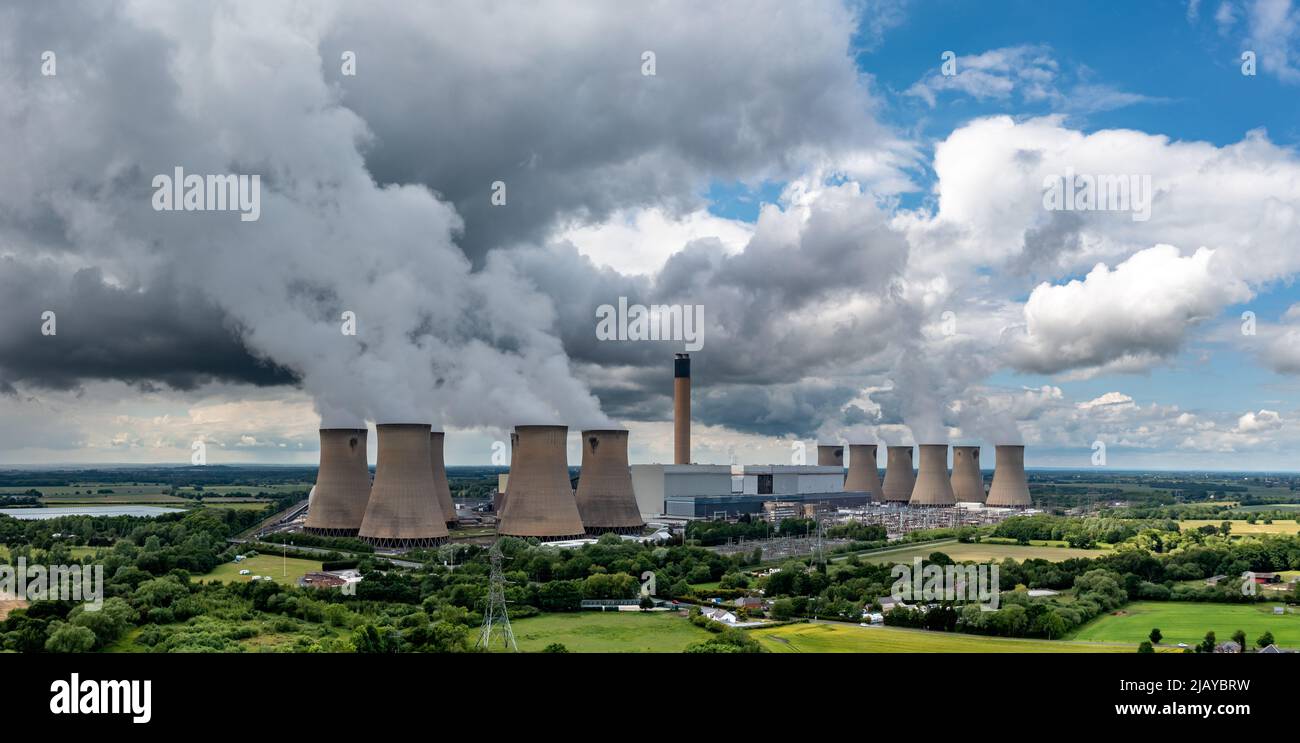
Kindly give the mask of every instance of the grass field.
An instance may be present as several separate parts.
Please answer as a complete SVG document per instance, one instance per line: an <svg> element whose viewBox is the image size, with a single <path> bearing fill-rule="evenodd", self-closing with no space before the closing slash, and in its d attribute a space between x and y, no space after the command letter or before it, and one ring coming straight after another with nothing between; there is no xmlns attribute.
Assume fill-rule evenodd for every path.
<svg viewBox="0 0 1300 743"><path fill-rule="evenodd" d="M1282 521L1276 520L1271 524L1257 523L1253 524L1239 520L1229 521L1231 525L1229 535L1280 534L1295 534L1300 533L1300 524L1295 521ZM1193 530L1203 526L1219 527L1223 520L1184 520L1179 522L1180 530Z"/></svg>
<svg viewBox="0 0 1300 743"><path fill-rule="evenodd" d="M812 624L796 624L750 631L769 651L791 653L852 653L857 652L880 653L1024 653L1136 652L1137 641L1122 645L990 637L889 627L863 627L847 624L816 623Z"/></svg>
<svg viewBox="0 0 1300 743"><path fill-rule="evenodd" d="M1089 550L1064 547L1031 546L979 543L962 543L954 540L950 542L904 547L894 550L877 552L861 555L862 560L876 563L909 562L916 556L925 558L934 552L942 552L958 562L969 561L987 562L991 560L999 561L1008 557L1019 561L1029 559L1042 559L1055 562L1073 558L1096 558L1106 554L1107 550Z"/></svg>
<svg viewBox="0 0 1300 743"><path fill-rule="evenodd" d="M1135 602L1124 607L1120 615L1110 614L1098 618L1079 629L1070 639L1092 641L1140 642L1156 627L1163 633L1163 644L1187 643L1192 646L1200 642L1208 631L1214 631L1219 641L1229 640L1234 631L1240 629L1246 633L1250 644L1265 631L1271 631L1278 645L1284 647L1300 647L1300 614L1293 613L1277 616L1272 613L1275 604L1246 605L1175 602Z"/></svg>
<svg viewBox="0 0 1300 743"><path fill-rule="evenodd" d="M308 572L319 572L322 567L322 562L295 558L284 560L280 557L268 554L260 554L238 563L231 562L220 565L211 572L202 576L195 576L192 580L203 580L238 581L247 582L254 575L270 576L275 582L290 586ZM252 570L252 575L240 575L239 571L245 569ZM287 576L284 569L287 565Z"/></svg>
<svg viewBox="0 0 1300 743"><path fill-rule="evenodd" d="M571 652L601 653L606 652L680 652L693 643L709 639L713 635L673 612L589 612L546 614L519 620L511 623L520 651L539 651L552 643L561 643ZM477 639L477 628L471 631L471 643ZM501 648L494 643L494 651Z"/></svg>

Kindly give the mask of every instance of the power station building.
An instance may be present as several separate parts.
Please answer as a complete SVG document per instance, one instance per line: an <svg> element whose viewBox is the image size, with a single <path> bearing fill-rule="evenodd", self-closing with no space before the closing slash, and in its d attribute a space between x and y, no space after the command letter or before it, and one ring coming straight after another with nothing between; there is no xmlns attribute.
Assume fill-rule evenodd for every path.
<svg viewBox="0 0 1300 743"><path fill-rule="evenodd" d="M631 465L633 487L642 518L648 520L663 516L686 519L722 518L763 512L763 503L777 500L795 503L826 503L843 507L863 505L871 501L871 492L843 490L844 473L842 467L809 465L745 465L741 474L734 474L731 465L651 465Z"/></svg>

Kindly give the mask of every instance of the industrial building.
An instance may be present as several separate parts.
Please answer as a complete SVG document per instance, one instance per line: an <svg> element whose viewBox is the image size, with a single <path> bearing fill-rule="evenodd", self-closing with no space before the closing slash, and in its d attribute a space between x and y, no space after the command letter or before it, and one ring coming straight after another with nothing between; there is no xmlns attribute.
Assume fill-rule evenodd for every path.
<svg viewBox="0 0 1300 743"><path fill-rule="evenodd" d="M745 465L740 475L734 475L730 465L654 465L631 465L633 489L643 520L662 515L686 519L724 517L761 513L764 502L777 500L795 503L834 503L849 506L870 502L872 493L861 491L845 491L843 487L844 471L837 466L797 465Z"/></svg>

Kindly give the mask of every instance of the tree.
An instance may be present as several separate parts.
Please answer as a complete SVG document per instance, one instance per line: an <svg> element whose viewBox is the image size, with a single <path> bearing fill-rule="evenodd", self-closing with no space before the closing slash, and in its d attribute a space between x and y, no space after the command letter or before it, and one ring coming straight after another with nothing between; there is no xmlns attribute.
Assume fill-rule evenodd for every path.
<svg viewBox="0 0 1300 743"><path fill-rule="evenodd" d="M1139 644L1137 652L1140 653L1155 653L1151 642L1147 641L1143 641Z"/></svg>
<svg viewBox="0 0 1300 743"><path fill-rule="evenodd" d="M1212 653L1217 643L1216 636L1212 630L1206 633L1204 640L1197 646L1197 652L1206 653Z"/></svg>
<svg viewBox="0 0 1300 743"><path fill-rule="evenodd" d="M550 643L541 651L544 653L568 653L570 652L564 644L560 643Z"/></svg>
<svg viewBox="0 0 1300 743"><path fill-rule="evenodd" d="M1274 638L1271 631L1266 631L1258 637L1255 644L1260 648L1264 648L1274 643Z"/></svg>
<svg viewBox="0 0 1300 743"><path fill-rule="evenodd" d="M1232 635L1232 640L1240 646L1244 650L1247 646L1247 637L1244 631L1237 629Z"/></svg>
<svg viewBox="0 0 1300 743"><path fill-rule="evenodd" d="M81 653L90 651L96 643L96 635L89 629L78 625L64 624L51 634L45 645L46 651L54 653Z"/></svg>
<svg viewBox="0 0 1300 743"><path fill-rule="evenodd" d="M641 596L639 604L640 609L645 610L653 609L655 605L653 598L647 594Z"/></svg>
<svg viewBox="0 0 1300 743"><path fill-rule="evenodd" d="M1149 634L1149 638L1152 644L1159 644L1161 641L1163 636L1161 632L1158 628L1153 628Z"/></svg>

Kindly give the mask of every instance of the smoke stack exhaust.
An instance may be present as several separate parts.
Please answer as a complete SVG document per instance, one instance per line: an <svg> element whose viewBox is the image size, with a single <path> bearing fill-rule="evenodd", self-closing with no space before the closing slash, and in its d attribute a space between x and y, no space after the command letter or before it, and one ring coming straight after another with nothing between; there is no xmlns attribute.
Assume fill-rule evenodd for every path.
<svg viewBox="0 0 1300 743"><path fill-rule="evenodd" d="M568 475L567 460L567 426L527 425L516 427L517 448L513 456L515 463L507 484L507 503L497 531L505 536L569 539L583 536L584 530Z"/></svg>
<svg viewBox="0 0 1300 743"><path fill-rule="evenodd" d="M910 500L915 480L912 461L912 446L887 446L887 464L886 475L882 490L885 502L906 503Z"/></svg>
<svg viewBox="0 0 1300 743"><path fill-rule="evenodd" d="M320 429L320 462L317 479L304 530L309 533L325 536L353 537L357 535L364 517L371 489L367 458L367 429Z"/></svg>
<svg viewBox="0 0 1300 743"><path fill-rule="evenodd" d="M844 485L844 490L852 492L870 492L872 502L879 502L883 500L883 494L877 466L877 445L855 444L849 444L849 460L848 471Z"/></svg>
<svg viewBox="0 0 1300 743"><path fill-rule="evenodd" d="M958 502L984 503L986 497L979 460L980 452L980 446L953 446L953 468L951 482L954 495Z"/></svg>
<svg viewBox="0 0 1300 743"><path fill-rule="evenodd" d="M833 466L844 467L843 457L844 451L842 446L830 445L818 445L817 450L819 466Z"/></svg>
<svg viewBox="0 0 1300 743"><path fill-rule="evenodd" d="M1024 465L1024 445L997 445L994 475L986 502L987 506L1024 508L1030 506L1032 502L1030 497Z"/></svg>
<svg viewBox="0 0 1300 743"><path fill-rule="evenodd" d="M909 504L917 506L947 506L954 505L956 501L952 487L947 466L948 445L944 444L924 444L919 446L920 452L919 472L913 488Z"/></svg>
<svg viewBox="0 0 1300 743"><path fill-rule="evenodd" d="M444 516L435 491L430 449L430 426L426 424L378 424L378 458L374 483L359 533L360 538L379 548L406 549L437 546L445 541L449 535Z"/></svg>
<svg viewBox="0 0 1300 743"><path fill-rule="evenodd" d="M458 521L454 504L450 492L445 468L444 451L444 445L445 433L440 431L431 431L430 439L431 468L435 493L448 528L457 525Z"/></svg>
<svg viewBox="0 0 1300 743"><path fill-rule="evenodd" d="M644 526L633 491L628 460L628 430L589 430L582 433L583 443L581 472L576 495L577 507L586 532L593 535L611 532L623 534L640 534Z"/></svg>
<svg viewBox="0 0 1300 743"><path fill-rule="evenodd" d="M690 357L688 353L676 353L674 363L674 464L691 464L690 445L691 387Z"/></svg>

